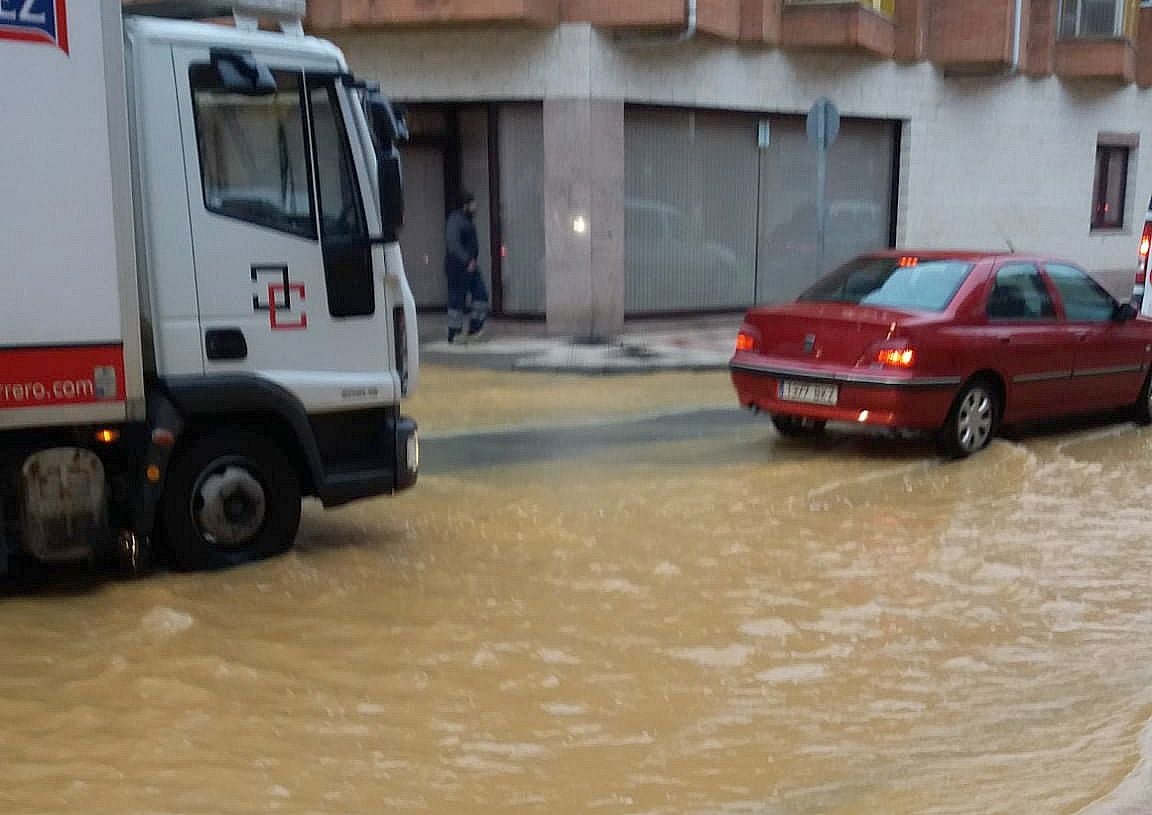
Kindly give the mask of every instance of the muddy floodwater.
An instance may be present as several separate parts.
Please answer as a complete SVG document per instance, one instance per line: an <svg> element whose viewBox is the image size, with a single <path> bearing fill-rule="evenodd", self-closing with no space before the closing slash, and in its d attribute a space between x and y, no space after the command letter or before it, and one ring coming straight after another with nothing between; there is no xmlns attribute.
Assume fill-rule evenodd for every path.
<svg viewBox="0 0 1152 815"><path fill-rule="evenodd" d="M527 410L494 410L473 426L459 400L438 413L430 404L425 473L411 493L328 512L307 508L300 543L289 556L210 576L160 574L138 581L54 580L3 595L0 608L0 813L27 813L712 813L739 815L1133 815L1152 811L1152 781L1141 751L1152 706L1152 431L1104 422L1015 436L964 462L941 464L928 447L839 431L807 443L782 440L767 423L729 409L724 377L667 378L686 398L641 404L648 378L528 380L506 373L507 382L606 395L576 416L551 396Z"/></svg>

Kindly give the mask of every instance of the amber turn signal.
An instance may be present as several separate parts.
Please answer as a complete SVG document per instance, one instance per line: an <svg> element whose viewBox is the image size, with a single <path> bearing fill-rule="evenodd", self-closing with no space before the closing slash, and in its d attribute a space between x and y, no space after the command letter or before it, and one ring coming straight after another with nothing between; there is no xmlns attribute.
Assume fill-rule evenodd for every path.
<svg viewBox="0 0 1152 815"><path fill-rule="evenodd" d="M915 350L908 348L886 348L878 351L876 359L879 364L890 367L909 368L915 363Z"/></svg>
<svg viewBox="0 0 1152 815"><path fill-rule="evenodd" d="M751 352L756 350L756 342L753 336L742 331L737 334L735 349L738 352Z"/></svg>

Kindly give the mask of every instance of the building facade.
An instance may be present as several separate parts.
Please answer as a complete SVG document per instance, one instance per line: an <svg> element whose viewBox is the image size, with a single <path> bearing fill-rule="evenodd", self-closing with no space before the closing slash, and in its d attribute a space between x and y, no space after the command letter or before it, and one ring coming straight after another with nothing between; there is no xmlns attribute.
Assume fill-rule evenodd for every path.
<svg viewBox="0 0 1152 815"><path fill-rule="evenodd" d="M309 27L343 46L354 71L408 105L412 141L404 150L409 215L403 236L408 273L421 306L443 304L443 218L449 202L464 187L482 202L478 223L497 312L546 318L553 333L607 336L619 331L626 316L732 309L790 298L832 265L862 250L892 246L1033 250L1061 255L1102 276L1131 274L1152 185L1152 13L1135 0L497 0L310 0ZM839 133L826 151L824 233L817 214L819 152L806 131L806 114L819 99L829 99L840 113Z"/></svg>

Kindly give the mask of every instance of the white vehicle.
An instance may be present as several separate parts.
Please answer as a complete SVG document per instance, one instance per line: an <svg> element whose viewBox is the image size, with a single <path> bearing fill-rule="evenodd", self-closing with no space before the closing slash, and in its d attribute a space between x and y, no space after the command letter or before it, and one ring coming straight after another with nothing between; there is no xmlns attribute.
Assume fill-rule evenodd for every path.
<svg viewBox="0 0 1152 815"><path fill-rule="evenodd" d="M1147 211L1138 251L1138 262L1131 302L1137 309L1139 314L1146 317L1152 316L1152 298L1146 298L1149 282L1149 258L1152 251L1152 207Z"/></svg>
<svg viewBox="0 0 1152 815"><path fill-rule="evenodd" d="M175 567L222 568L289 549L298 530L301 498L312 495L328 506L405 489L416 481L418 450L415 424L399 411L417 376L415 309L396 238L403 211L396 143L406 136L403 124L375 89L353 79L338 48L302 33L303 0L140 2L113 0L0 0L0 98L5 142L0 174L0 574L16 554L49 562L118 557L138 569L152 541ZM234 15L234 28L196 20Z"/></svg>

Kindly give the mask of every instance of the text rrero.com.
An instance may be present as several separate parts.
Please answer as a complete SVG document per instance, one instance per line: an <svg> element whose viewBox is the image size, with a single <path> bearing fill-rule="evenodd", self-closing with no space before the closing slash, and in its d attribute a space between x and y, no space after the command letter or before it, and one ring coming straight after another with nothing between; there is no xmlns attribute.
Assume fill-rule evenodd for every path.
<svg viewBox="0 0 1152 815"><path fill-rule="evenodd" d="M79 399L91 399L95 391L94 382L88 378L77 380L56 380L49 383L41 382L6 383L0 382L0 402L30 402L69 401Z"/></svg>

